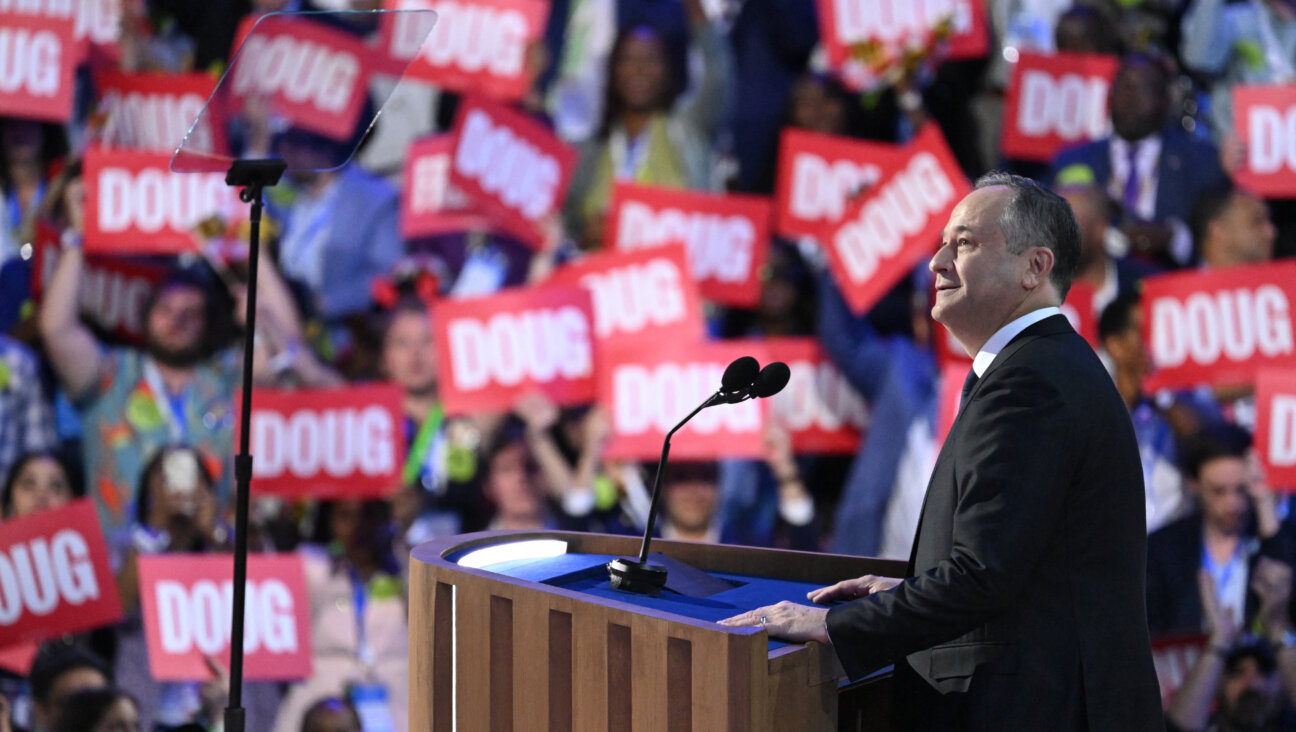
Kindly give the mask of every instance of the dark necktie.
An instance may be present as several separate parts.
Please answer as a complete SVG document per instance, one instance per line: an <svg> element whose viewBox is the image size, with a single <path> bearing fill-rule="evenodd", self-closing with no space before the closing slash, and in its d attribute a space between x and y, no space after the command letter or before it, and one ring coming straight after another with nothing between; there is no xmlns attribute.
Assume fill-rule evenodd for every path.
<svg viewBox="0 0 1296 732"><path fill-rule="evenodd" d="M1129 142L1128 147L1128 161L1129 169L1123 190L1122 201L1126 214L1132 218L1139 218L1137 209L1141 184L1137 161L1138 145Z"/></svg>
<svg viewBox="0 0 1296 732"><path fill-rule="evenodd" d="M979 379L974 368L970 368L963 385L959 404L960 408L964 405L970 393Z"/></svg>

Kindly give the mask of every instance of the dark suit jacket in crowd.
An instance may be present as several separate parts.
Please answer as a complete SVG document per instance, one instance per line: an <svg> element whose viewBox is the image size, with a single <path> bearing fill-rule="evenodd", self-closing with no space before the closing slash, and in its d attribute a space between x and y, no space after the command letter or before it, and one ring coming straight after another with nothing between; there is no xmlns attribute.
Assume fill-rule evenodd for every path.
<svg viewBox="0 0 1296 732"><path fill-rule="evenodd" d="M927 492L907 578L893 590L834 607L828 612L828 631L847 673L855 679L894 661L898 729L1042 729L1146 730L1162 728L1158 686L1152 663L1144 602L1145 553L1144 494L1138 449L1127 409L1093 351L1060 315L1029 326L1001 352L969 394L939 454Z"/></svg>
<svg viewBox="0 0 1296 732"><path fill-rule="evenodd" d="M1158 220L1174 218L1188 224L1193 206L1200 196L1225 184L1227 177L1219 163L1218 149L1208 141L1192 137L1174 126L1168 126L1161 132L1162 142L1161 155L1158 165L1158 178L1155 215ZM1062 170L1077 164L1085 165L1092 171L1097 185L1105 188L1111 176L1111 138L1107 137L1068 148L1060 152L1054 162L1049 182L1053 181Z"/></svg>
<svg viewBox="0 0 1296 732"><path fill-rule="evenodd" d="M1147 584L1147 604L1149 629L1155 635L1204 631L1203 614L1198 587L1198 574L1202 567L1203 543L1203 517L1199 511L1156 530L1148 539ZM1248 531L1248 571L1252 572L1261 557L1269 557L1290 564L1295 564L1292 549L1292 525L1286 523L1276 537L1263 541L1255 537L1254 530ZM1248 587L1242 627L1250 628L1259 606L1258 597Z"/></svg>

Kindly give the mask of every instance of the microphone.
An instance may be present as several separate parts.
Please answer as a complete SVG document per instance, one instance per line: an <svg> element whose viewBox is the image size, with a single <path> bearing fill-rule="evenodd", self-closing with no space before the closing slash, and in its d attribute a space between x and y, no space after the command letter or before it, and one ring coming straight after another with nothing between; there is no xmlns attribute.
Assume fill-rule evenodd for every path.
<svg viewBox="0 0 1296 732"><path fill-rule="evenodd" d="M756 398L765 398L779 393L788 383L790 379L790 368L783 362L776 361L765 366L758 374L751 388L751 397Z"/></svg>
<svg viewBox="0 0 1296 732"><path fill-rule="evenodd" d="M670 446L670 438L699 412L708 407L725 403L736 403L753 397L753 392L759 385L761 392L775 393L785 385L788 379L788 367L781 363L771 364L761 371L758 361L749 355L735 360L726 368L721 380L721 387L669 431L664 439L661 457L656 471L648 516L643 540L638 558L622 557L613 560L607 564L611 587L641 594L656 594L665 586L667 575L666 567L647 561L652 534L659 507L662 481ZM775 365L782 367L782 382L776 385L778 369L769 376L764 375Z"/></svg>
<svg viewBox="0 0 1296 732"><path fill-rule="evenodd" d="M755 398L765 398L776 394L786 386L790 379L790 369L784 362L772 362L759 371L748 387L730 392L721 393L720 398L721 403L736 403Z"/></svg>

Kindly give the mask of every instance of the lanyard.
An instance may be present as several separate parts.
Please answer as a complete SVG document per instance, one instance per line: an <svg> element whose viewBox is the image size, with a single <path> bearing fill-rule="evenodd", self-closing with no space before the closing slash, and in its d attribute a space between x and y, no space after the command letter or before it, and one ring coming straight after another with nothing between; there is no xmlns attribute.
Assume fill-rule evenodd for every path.
<svg viewBox="0 0 1296 732"><path fill-rule="evenodd" d="M1234 553L1222 567L1216 563L1204 543L1202 550L1202 565L1211 575L1215 582L1215 589L1217 598L1222 607L1230 605L1228 601L1229 585L1235 571L1242 562L1244 544L1240 542Z"/></svg>
<svg viewBox="0 0 1296 732"><path fill-rule="evenodd" d="M185 422L183 418L183 392L173 399L171 393L167 390L156 364L150 360L146 360L143 369L144 377L158 411L168 429L170 441L177 444L186 442L186 435Z"/></svg>
<svg viewBox="0 0 1296 732"><path fill-rule="evenodd" d="M372 670L373 656L367 638L364 618L367 599L365 584L357 572L353 569L347 569L351 580L357 631L357 656L367 670Z"/></svg>
<svg viewBox="0 0 1296 732"><path fill-rule="evenodd" d="M423 467L431 460L431 445L444 419L444 412L440 404L436 404L433 408L421 426L412 444L402 471L402 480L404 484L409 485L417 480Z"/></svg>

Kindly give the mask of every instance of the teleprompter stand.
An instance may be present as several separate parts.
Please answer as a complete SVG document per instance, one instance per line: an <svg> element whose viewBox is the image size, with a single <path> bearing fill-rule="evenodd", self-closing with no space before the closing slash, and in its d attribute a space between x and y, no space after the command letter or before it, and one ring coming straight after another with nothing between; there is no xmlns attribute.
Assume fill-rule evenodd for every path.
<svg viewBox="0 0 1296 732"><path fill-rule="evenodd" d="M243 350L239 453L235 456L236 502L230 665L229 670L229 699L224 715L224 732L243 732L245 724L245 711L242 706L243 646L246 584L248 519L253 458L250 453L252 381L259 253L259 237L263 206L263 189L278 184L287 164L281 159L234 160L225 177L226 185L241 188L239 199L250 204L249 261Z"/></svg>

